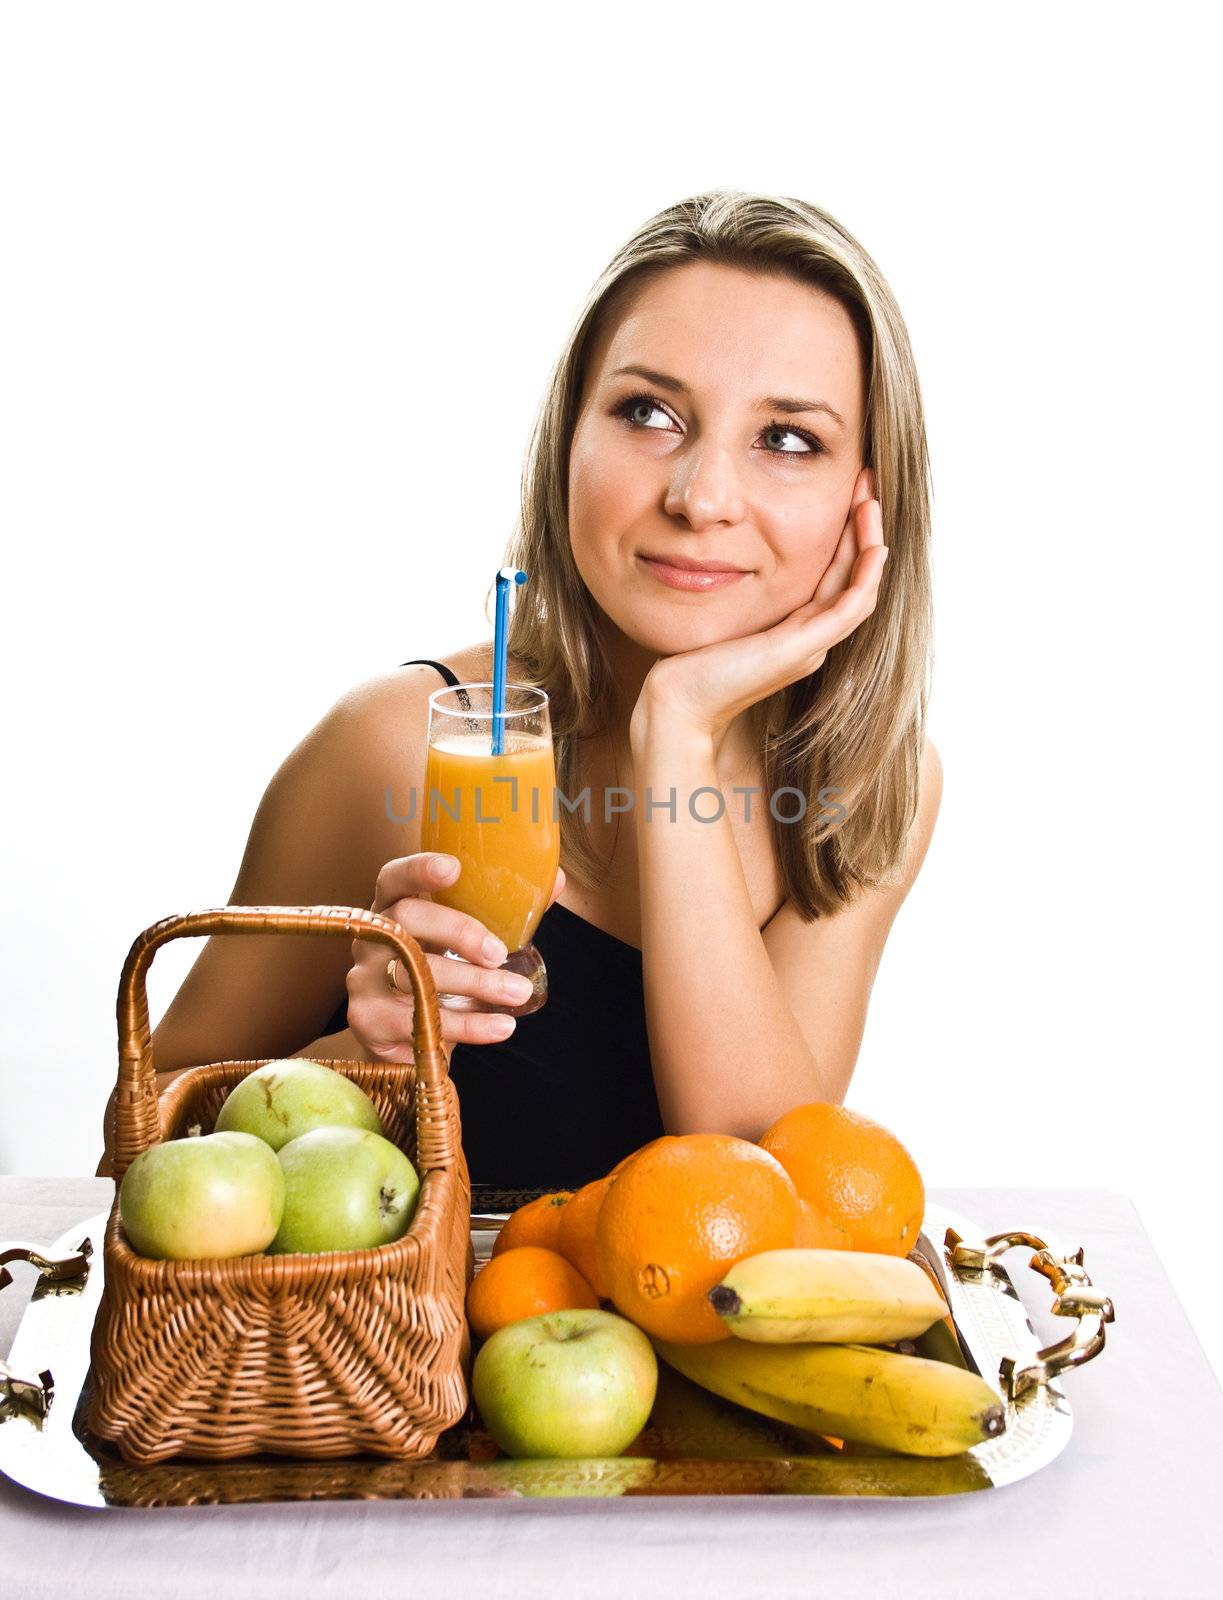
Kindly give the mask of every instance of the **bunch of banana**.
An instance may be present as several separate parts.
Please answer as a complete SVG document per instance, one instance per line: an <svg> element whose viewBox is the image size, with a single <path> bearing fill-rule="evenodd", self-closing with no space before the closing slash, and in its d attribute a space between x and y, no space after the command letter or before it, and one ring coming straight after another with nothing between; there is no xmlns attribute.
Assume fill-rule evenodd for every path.
<svg viewBox="0 0 1223 1600"><path fill-rule="evenodd" d="M936 1282L915 1261L902 1257L830 1249L792 1248L758 1253L737 1262L707 1297L735 1338L710 1344L686 1345L651 1339L656 1352L682 1375L725 1399L805 1431L912 1455L931 1457L955 1455L1004 1431L1006 1414L998 1392L959 1360L940 1360L913 1353L913 1340L944 1332L948 1307Z"/></svg>
<svg viewBox="0 0 1223 1600"><path fill-rule="evenodd" d="M998 1395L980 1376L948 1363L857 1344L779 1342L770 1344L733 1339L708 1344L680 1345L650 1337L656 1353L686 1377L730 1401L805 1430L912 1455L932 1457L955 1455L1004 1431L1005 1413Z"/></svg>
<svg viewBox="0 0 1223 1600"><path fill-rule="evenodd" d="M782 1248L759 1253L740 1260L707 1295L712 1306L737 1338L766 1343L819 1341L882 1344L917 1337L941 1318L948 1309L939 1291L916 1263L904 1257L820 1248Z"/></svg>

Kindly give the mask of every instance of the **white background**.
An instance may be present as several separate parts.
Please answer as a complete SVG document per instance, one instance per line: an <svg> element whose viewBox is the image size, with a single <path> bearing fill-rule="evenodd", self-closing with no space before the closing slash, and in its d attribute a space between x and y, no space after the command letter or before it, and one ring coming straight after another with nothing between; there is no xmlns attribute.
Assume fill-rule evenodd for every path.
<svg viewBox="0 0 1223 1600"><path fill-rule="evenodd" d="M0 515L4 538L5 807L0 1171L91 1174L116 1064L114 1002L120 964L134 935L162 915L226 902L260 793L282 758L349 685L410 657L443 654L491 632L482 605L514 516L520 464L543 383L590 282L626 233L667 203L720 184L803 196L831 210L879 261L909 322L927 404L935 487L936 667L930 726L946 767L943 809L923 873L892 931L849 1101L899 1132L932 1185L1106 1186L1131 1195L1218 1370L1223 1364L1217 1261L1219 1148L1217 722L1219 278L1214 61L1195 7L900 5L462 7L440 22L430 8L245 4L6 6L0 16ZM185 942L158 956L149 990L155 1023L199 947ZM1039 1200L1014 1225L1040 1230Z"/></svg>

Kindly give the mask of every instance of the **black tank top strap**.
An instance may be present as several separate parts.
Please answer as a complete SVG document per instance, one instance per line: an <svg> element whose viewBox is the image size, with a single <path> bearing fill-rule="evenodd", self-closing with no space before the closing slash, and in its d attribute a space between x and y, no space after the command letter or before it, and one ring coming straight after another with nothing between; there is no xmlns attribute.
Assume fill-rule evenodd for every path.
<svg viewBox="0 0 1223 1600"><path fill-rule="evenodd" d="M432 666L444 677L448 685L457 686L460 680L450 669L440 662L425 658L418 658L399 664L403 666L414 664L424 664Z"/></svg>

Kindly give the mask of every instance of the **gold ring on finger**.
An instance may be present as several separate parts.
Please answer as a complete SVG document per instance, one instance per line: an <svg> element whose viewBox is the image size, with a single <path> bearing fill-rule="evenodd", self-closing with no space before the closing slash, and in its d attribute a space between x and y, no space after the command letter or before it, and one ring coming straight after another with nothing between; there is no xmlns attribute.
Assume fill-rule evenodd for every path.
<svg viewBox="0 0 1223 1600"><path fill-rule="evenodd" d="M396 994L402 994L406 992L401 989L396 980L396 967L398 958L393 956L387 963L386 972L387 985L390 991Z"/></svg>

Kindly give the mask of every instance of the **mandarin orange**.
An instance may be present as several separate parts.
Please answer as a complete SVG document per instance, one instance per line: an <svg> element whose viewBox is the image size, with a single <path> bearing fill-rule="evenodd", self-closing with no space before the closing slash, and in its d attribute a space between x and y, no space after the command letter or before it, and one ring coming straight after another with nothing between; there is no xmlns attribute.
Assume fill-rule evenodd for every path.
<svg viewBox="0 0 1223 1600"><path fill-rule="evenodd" d="M610 1298L610 1293L598 1263L595 1248L595 1230L604 1198L616 1178L612 1173L578 1188L559 1213L556 1242L552 1247L577 1269L600 1297Z"/></svg>
<svg viewBox="0 0 1223 1600"><path fill-rule="evenodd" d="M577 1308L598 1309L598 1298L589 1284L571 1264L556 1252L533 1246L517 1246L489 1260L475 1275L467 1293L466 1312L473 1333L482 1339L515 1321L549 1312Z"/></svg>
<svg viewBox="0 0 1223 1600"><path fill-rule="evenodd" d="M564 1208L572 1197L571 1191L559 1191L540 1196L515 1210L502 1225L493 1244L491 1254L495 1256L510 1248L532 1246L555 1250L560 1219Z"/></svg>
<svg viewBox="0 0 1223 1600"><path fill-rule="evenodd" d="M616 1176L605 1195L596 1228L596 1258L611 1299L619 1311L650 1334L679 1343L715 1342L730 1336L730 1331L709 1305L705 1295L737 1260L759 1251L793 1246L799 1217L798 1194L781 1164L749 1141L721 1133L664 1136L635 1156Z"/></svg>
<svg viewBox="0 0 1223 1600"><path fill-rule="evenodd" d="M921 1228L925 1203L924 1185L913 1158L897 1137L874 1120L834 1103L814 1102L794 1107L777 1120L759 1140L760 1147L775 1157L791 1177L801 1198L810 1202L823 1220L847 1230L850 1249L904 1256L913 1248Z"/></svg>

